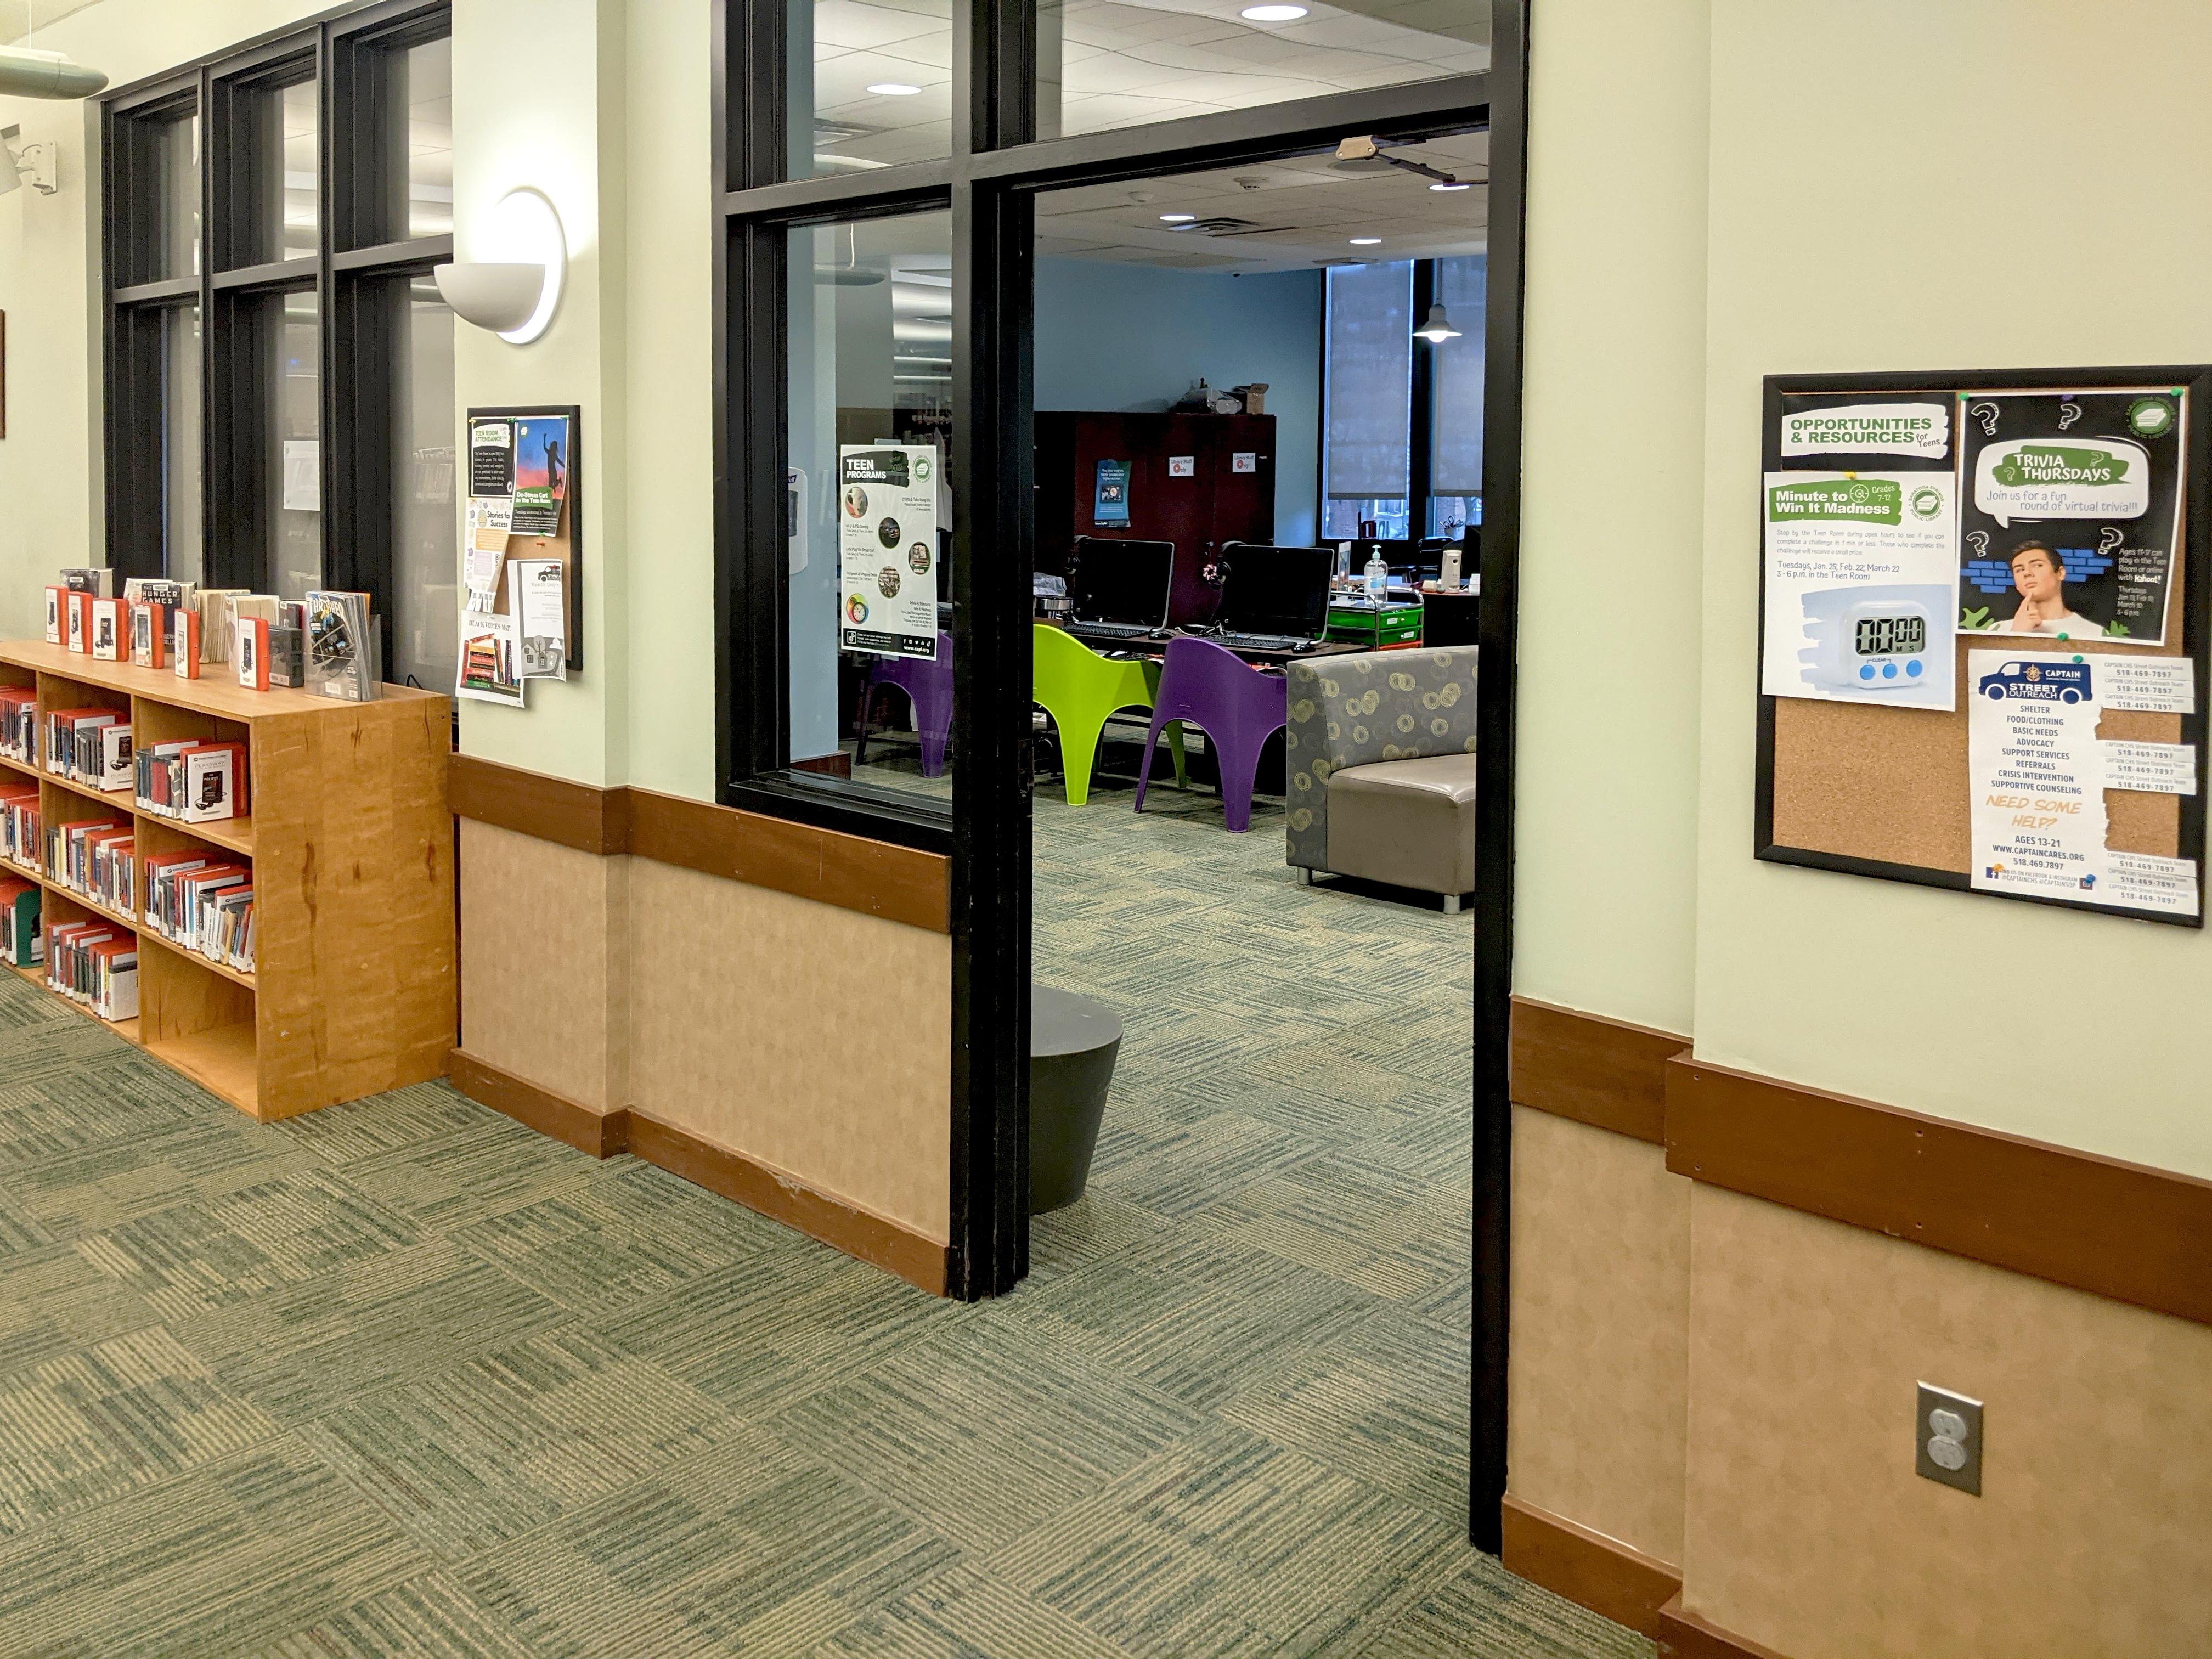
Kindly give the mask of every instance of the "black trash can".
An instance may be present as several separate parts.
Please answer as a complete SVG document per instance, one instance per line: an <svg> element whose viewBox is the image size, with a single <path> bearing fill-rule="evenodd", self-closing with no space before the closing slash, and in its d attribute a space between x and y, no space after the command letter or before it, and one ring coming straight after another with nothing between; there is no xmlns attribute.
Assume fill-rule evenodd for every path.
<svg viewBox="0 0 2212 1659"><path fill-rule="evenodd" d="M1119 1016L1101 1002L1054 988L1033 985L1030 1054L1030 1213L1042 1213L1071 1205L1082 1196L1092 1160L1123 1030Z"/></svg>

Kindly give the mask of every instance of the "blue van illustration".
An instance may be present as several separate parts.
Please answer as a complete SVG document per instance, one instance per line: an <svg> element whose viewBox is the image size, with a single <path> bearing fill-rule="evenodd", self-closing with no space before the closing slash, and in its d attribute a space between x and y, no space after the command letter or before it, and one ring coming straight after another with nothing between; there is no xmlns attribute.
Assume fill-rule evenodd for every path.
<svg viewBox="0 0 2212 1659"><path fill-rule="evenodd" d="M2014 699L2078 705L2093 696L2090 670L2087 662L2032 659L2008 661L1993 672L1980 676L1976 687L1978 693L1994 700Z"/></svg>

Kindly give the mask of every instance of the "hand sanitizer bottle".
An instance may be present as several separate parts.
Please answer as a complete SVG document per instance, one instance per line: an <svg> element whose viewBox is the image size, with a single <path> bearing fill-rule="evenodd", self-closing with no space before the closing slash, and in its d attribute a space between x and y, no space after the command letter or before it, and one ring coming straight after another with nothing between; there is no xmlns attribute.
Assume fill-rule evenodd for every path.
<svg viewBox="0 0 2212 1659"><path fill-rule="evenodd" d="M1366 596L1370 601L1379 605L1384 601L1387 591L1389 568L1378 546L1372 549L1364 569Z"/></svg>

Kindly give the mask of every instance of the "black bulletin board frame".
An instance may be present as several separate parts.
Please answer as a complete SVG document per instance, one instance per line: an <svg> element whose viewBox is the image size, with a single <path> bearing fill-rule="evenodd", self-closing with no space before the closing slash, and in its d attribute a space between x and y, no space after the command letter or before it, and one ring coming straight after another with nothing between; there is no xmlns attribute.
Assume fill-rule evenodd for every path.
<svg viewBox="0 0 2212 1659"><path fill-rule="evenodd" d="M2182 499L2182 655L2193 665L2196 714L2181 717L2182 739L2195 750L2199 789L2180 799L2179 854L2196 860L2199 902L2196 916L2161 915L2116 906L2076 903L2039 895L1975 890L1969 873L1899 864L1778 844L1774 835L1776 698L1757 692L1756 779L1753 855L1759 860L1966 892L1980 896L2189 927L2203 927L2205 896L2207 761L2208 613L2212 613L2212 365L1769 375L1763 380L1761 475L1784 470L1779 443L1784 398L1800 394L1938 392L1954 408L1958 392L1988 390L2080 391L2148 385L2182 387L2189 393ZM1765 580L1764 507L1759 520L1759 573L1753 680L1759 685L1765 653Z"/></svg>
<svg viewBox="0 0 2212 1659"><path fill-rule="evenodd" d="M510 406L471 406L466 410L456 461L459 500L465 514L460 529L465 557L465 504L470 496L471 433L477 419L565 418L568 422L569 447L562 532L551 538L527 538L545 541L550 552L562 559L568 647L565 661L568 671L580 672L584 666L581 638L581 597L583 570L582 505L580 490L582 438L580 405L533 404ZM503 568L501 589L505 592L507 577Z"/></svg>

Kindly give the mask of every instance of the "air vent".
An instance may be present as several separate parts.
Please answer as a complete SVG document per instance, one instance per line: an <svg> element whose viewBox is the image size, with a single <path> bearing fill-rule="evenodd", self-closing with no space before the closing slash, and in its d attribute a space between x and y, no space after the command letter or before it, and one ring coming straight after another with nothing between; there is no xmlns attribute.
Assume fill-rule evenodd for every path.
<svg viewBox="0 0 2212 1659"><path fill-rule="evenodd" d="M1297 229L1292 226L1263 226L1255 222L1234 216L1219 216L1199 219L1171 227L1174 231L1194 232L1212 237L1240 236L1260 233L1281 234Z"/></svg>

